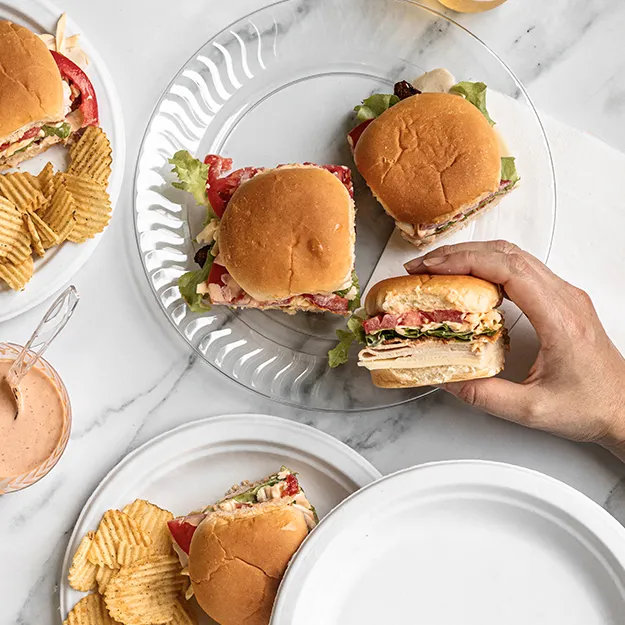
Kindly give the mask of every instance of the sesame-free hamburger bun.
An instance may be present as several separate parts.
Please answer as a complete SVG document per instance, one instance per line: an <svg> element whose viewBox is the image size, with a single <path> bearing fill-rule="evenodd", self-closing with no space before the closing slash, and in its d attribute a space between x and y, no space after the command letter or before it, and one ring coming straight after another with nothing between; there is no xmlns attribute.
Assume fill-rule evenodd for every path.
<svg viewBox="0 0 625 625"><path fill-rule="evenodd" d="M498 191L501 178L501 165L499 145L495 133L482 113L471 103L458 95L443 93L423 93L406 98L385 111L366 128L356 144L354 155L356 166L370 188L388 214L398 222L414 226L442 223Z"/></svg>
<svg viewBox="0 0 625 625"><path fill-rule="evenodd" d="M350 286L354 260L355 234L355 212L353 200L342 182L329 171L316 166L292 165L268 170L243 183L234 194L221 221L219 236L219 254L228 272L246 293L260 301L282 300L301 294L330 294Z"/></svg>
<svg viewBox="0 0 625 625"><path fill-rule="evenodd" d="M213 619L222 625L268 625L278 587L291 558L309 533L303 511L285 502L269 502L230 512L218 511L213 513L199 525L192 538L189 556L189 572L195 596L202 609Z"/></svg>

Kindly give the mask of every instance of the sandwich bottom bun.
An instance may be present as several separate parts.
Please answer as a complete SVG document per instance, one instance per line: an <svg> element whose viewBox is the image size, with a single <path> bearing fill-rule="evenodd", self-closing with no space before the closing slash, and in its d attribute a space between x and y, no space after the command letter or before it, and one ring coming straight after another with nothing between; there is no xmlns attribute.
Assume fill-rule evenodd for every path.
<svg viewBox="0 0 625 625"><path fill-rule="evenodd" d="M401 358L395 361L396 365L391 368L370 370L371 378L375 386L382 388L410 388L443 384L453 382L493 377L504 369L506 340L503 335L498 340L489 344L485 351L483 359L475 364L455 364L419 367L401 367Z"/></svg>
<svg viewBox="0 0 625 625"><path fill-rule="evenodd" d="M440 233L423 238L413 237L397 226L397 228L404 239L419 248L429 247L441 240L467 227L474 221L482 217L496 207L501 201L505 197L516 187L515 185L510 191L495 198L485 206L463 220L459 221Z"/></svg>
<svg viewBox="0 0 625 625"><path fill-rule="evenodd" d="M309 533L303 513L295 507L281 503L268 502L228 513L219 511L212 514L201 523L194 534L190 547L189 572L195 596L199 604L207 614L221 625L268 625L278 587L291 558Z"/></svg>

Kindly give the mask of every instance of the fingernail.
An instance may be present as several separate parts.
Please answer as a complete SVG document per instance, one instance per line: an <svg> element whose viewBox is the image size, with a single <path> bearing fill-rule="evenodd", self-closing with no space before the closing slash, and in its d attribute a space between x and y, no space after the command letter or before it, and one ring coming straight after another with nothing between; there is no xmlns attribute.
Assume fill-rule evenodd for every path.
<svg viewBox="0 0 625 625"><path fill-rule="evenodd" d="M439 256L441 257L426 258L422 260L423 264L427 267L431 267L436 266L442 264L447 260L447 256Z"/></svg>
<svg viewBox="0 0 625 625"><path fill-rule="evenodd" d="M418 257L404 264L405 270L409 273L416 271L423 266L423 257Z"/></svg>

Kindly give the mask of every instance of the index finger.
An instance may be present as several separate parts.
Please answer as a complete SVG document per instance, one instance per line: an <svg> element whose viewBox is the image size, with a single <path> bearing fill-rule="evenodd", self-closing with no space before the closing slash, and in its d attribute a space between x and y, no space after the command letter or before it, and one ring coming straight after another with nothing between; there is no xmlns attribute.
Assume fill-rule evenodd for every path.
<svg viewBox="0 0 625 625"><path fill-rule="evenodd" d="M408 273L423 273L445 275L453 274L472 275L501 285L510 299L525 313L537 332L559 330L562 326L562 320L558 320L557 309L553 301L559 298L566 283L550 272L538 271L523 254L486 251L464 250L441 256L426 256L418 266L408 264Z"/></svg>

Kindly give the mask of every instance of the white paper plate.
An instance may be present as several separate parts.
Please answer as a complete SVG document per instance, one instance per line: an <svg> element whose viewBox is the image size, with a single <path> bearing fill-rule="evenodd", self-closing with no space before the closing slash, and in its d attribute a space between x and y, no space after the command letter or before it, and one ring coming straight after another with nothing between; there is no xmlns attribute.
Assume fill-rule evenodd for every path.
<svg viewBox="0 0 625 625"><path fill-rule="evenodd" d="M24 291L16 293L8 289L4 284L0 284L0 322L13 318L37 305L58 292L65 286L93 253L103 234L79 245L68 242L47 252L44 259L35 259L35 274ZM106 66L90 43L85 33L67 16L67 35L79 33L81 46L87 54L90 60L87 71L97 93L101 125L109 137L113 151L113 166L108 190L114 207L120 192L124 170L126 148L122 110L114 85ZM6 0L0 3L0 20L9 20L27 27L36 33L55 33L56 23L62 12L47 0ZM64 169L67 161L66 148L57 146L20 166L18 170L38 173L48 161L52 161L56 169Z"/></svg>
<svg viewBox="0 0 625 625"><path fill-rule="evenodd" d="M360 491L334 510L302 546L287 572L274 609L272 625L378 625L382 623L432 625L613 625L625 623L625 529L610 515L579 492L551 478L520 467L474 460L422 465L393 474Z"/></svg>
<svg viewBox="0 0 625 625"><path fill-rule="evenodd" d="M71 589L66 581L72 557L82 537L90 530L95 530L106 509L121 508L138 497L147 499L180 515L202 507L216 500L235 483L245 479L257 479L271 473L284 464L299 472L302 484L321 518L353 492L379 478L381 474L358 453L336 439L313 428L283 419L264 415L227 415L189 423L156 437L127 456L104 479L87 502L78 520L66 551L60 583L60 608L63 619L83 594Z"/></svg>

